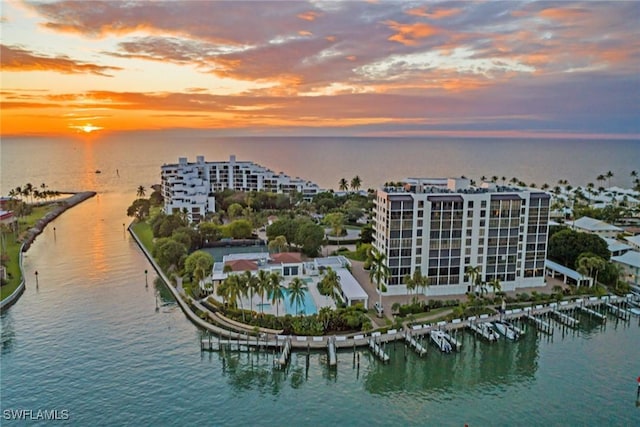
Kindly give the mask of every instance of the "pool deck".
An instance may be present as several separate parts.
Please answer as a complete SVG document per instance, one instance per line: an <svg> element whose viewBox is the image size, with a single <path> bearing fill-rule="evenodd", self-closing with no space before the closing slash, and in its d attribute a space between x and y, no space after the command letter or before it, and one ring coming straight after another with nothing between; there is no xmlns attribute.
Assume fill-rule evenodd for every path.
<svg viewBox="0 0 640 427"><path fill-rule="evenodd" d="M276 315L276 313L281 316L285 314L295 314L287 312L285 302L281 301L277 303L277 310L265 294L264 301L259 294L254 294L253 298L249 297L241 297L241 303L243 308L248 310L252 307L255 312L260 313ZM336 308L335 301L329 297L321 295L317 288L317 284L320 279L320 276L316 277L305 277L305 281L308 287L308 291L318 311L324 307ZM209 295L222 303L222 298L214 294ZM262 312L259 305L263 303L265 304L264 310ZM289 279L283 285L288 288ZM240 300L237 305L240 307Z"/></svg>

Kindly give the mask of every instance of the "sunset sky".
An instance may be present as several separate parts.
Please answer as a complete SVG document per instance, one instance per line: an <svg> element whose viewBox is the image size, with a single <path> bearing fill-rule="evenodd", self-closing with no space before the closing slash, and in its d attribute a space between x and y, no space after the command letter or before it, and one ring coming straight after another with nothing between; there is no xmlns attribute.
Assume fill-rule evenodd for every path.
<svg viewBox="0 0 640 427"><path fill-rule="evenodd" d="M640 138L640 3L635 1L579 2L505 2L273 1L250 2L178 1L73 1L2 1L1 40L1 135L61 134L173 128L207 129L243 135L462 136L543 136Z"/></svg>

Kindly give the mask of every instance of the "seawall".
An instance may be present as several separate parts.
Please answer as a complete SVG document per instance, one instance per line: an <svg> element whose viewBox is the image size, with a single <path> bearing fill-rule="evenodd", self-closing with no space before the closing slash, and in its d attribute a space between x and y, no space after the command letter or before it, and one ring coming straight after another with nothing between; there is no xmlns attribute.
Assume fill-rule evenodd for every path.
<svg viewBox="0 0 640 427"><path fill-rule="evenodd" d="M20 248L19 259L19 267L22 278L19 286L9 295L0 302L0 310L7 309L17 301L26 288L25 276L23 266L23 253L27 251L37 236L42 233L47 224L52 221L68 209L96 195L96 192L78 192L66 199L59 201L57 206L50 212L46 214L43 218L39 219L33 227L29 229Z"/></svg>

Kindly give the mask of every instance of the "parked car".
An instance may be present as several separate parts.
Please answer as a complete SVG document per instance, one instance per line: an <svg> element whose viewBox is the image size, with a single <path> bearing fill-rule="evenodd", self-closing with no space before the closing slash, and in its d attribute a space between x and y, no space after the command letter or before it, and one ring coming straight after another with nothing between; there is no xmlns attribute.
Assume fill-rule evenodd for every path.
<svg viewBox="0 0 640 427"><path fill-rule="evenodd" d="M377 302L374 304L374 308L376 312L377 317L383 317L383 313L384 311L383 307L378 303L380 302Z"/></svg>

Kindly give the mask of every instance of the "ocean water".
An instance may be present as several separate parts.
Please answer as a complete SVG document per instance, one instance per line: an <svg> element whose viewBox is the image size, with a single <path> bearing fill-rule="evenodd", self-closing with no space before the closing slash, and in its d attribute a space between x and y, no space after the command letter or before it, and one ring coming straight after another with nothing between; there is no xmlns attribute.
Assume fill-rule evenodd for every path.
<svg viewBox="0 0 640 427"><path fill-rule="evenodd" d="M0 142L1 192L6 193L12 188L30 181L35 185L45 182L52 188L63 190L91 189L97 191L115 191L135 194L137 186L159 183L160 164L177 163L179 157L185 157L194 162L197 155L204 155L205 159L223 161L234 153L237 159L253 161L271 169L314 181L326 189L337 189L339 180L343 177L349 181L357 174L362 180L362 188L376 188L388 181L395 181L408 177L458 177L463 175L477 180L481 177L518 178L527 183L555 185L559 179L567 179L574 186L593 182L598 188L597 176L612 170L611 185L630 185L630 171L640 169L640 141L626 140L555 140L371 138L293 138L257 137L207 138L198 134L185 134L165 132L150 132L102 136L87 136L83 139L3 138Z"/></svg>
<svg viewBox="0 0 640 427"><path fill-rule="evenodd" d="M18 302L0 315L0 416L2 425L45 425L41 422L12 422L4 417L6 410L69 410L70 420L55 422L61 425L322 425L533 425L640 425L640 408L636 406L636 379L640 374L640 323L636 317L628 324L612 318L603 326L582 315L582 325L575 331L556 328L553 338L538 334L530 327L523 341L485 344L462 332L463 350L458 354L442 355L429 345L429 353L421 359L398 343L387 346L392 362L383 366L365 349L338 353L338 369L328 369L326 353L295 353L286 371L272 370L273 353L200 353L201 333L174 304L135 243L122 226L130 221L125 212L139 186L159 182L159 164L176 161L178 156L203 154L209 159L223 159L230 154L318 182L325 187L336 186L340 175L363 177L364 186L409 175L446 176L513 175L539 183L564 178L577 185L611 169L616 175L612 183L623 184L629 171L640 166L638 142L613 143L528 141L512 145L487 141L416 141L378 140L369 145L363 140L320 139L297 142L250 139L228 141L190 140L181 141L130 137L113 140L3 140L0 147L2 192L27 182L62 190L98 190L98 195L62 215L40 235L25 257L27 290ZM512 150L512 160L495 150L501 144ZM591 154L578 157L577 147ZM150 270L146 288L144 269Z"/></svg>

